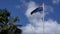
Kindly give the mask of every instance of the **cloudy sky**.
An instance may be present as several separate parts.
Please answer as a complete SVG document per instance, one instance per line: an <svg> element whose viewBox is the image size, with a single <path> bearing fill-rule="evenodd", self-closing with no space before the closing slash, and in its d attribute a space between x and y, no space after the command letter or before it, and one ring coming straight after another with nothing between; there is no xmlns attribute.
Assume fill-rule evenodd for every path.
<svg viewBox="0 0 60 34"><path fill-rule="evenodd" d="M11 15L11 16L15 17L18 16L19 17L20 21L16 22L18 23L15 23L20 25L21 24L24 26L21 28L23 31L23 33L21 34L60 34L60 0L0 0L0 9L2 9L6 8L10 11ZM41 12L34 13L33 15L30 14L32 11L41 5L42 5L43 2L44 4L44 10ZM43 19L42 18L44 18L44 22ZM44 15L43 13L44 11ZM43 26L44 26L44 27L43 28Z"/></svg>

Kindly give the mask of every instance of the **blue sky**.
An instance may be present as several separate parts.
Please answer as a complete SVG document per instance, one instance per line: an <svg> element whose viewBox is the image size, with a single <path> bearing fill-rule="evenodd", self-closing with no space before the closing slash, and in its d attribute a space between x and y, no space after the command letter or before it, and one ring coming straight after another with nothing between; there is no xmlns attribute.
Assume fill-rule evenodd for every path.
<svg viewBox="0 0 60 34"><path fill-rule="evenodd" d="M20 21L19 22L25 25L25 24L29 23L27 17L26 18L25 14L27 7L24 3L24 1L27 3L31 1L35 1L37 5L39 5L44 1L42 0L0 0L0 9L2 9L6 8L10 11L12 16L15 17L15 16L19 16ZM24 6L21 6L22 5ZM18 7L19 7L19 8L18 9Z"/></svg>
<svg viewBox="0 0 60 34"><path fill-rule="evenodd" d="M58 24L60 23L60 4L59 3L60 3L60 0L0 0L0 9L4 9L4 8L7 8L10 11L12 17L16 17L17 16L19 17L20 21L17 22L17 24L19 24L19 25L21 24L24 25L25 27L22 28L23 30L30 32L30 29L29 30L27 30L28 29L28 27L31 28L32 26L33 30L34 30L34 32L38 30L38 32L41 30L36 29L34 30L34 28L36 28L36 26L38 26L37 23L39 23L39 27L37 27L37 28L41 28L42 29L40 25L41 25L39 22L43 22L40 20L41 18L38 17L42 17L38 15L41 15L40 13L37 13L36 14L31 16L28 14L29 12L27 11L32 10L37 7L36 6L40 6L44 2L45 6L48 8L46 10L49 13L44 16L44 18L46 22L45 25L47 23L48 26L50 26L50 28L49 27L47 27L49 29L51 28L51 31L52 31L53 27L56 28L54 26L58 26L58 29L60 25L58 26ZM50 22L53 22L50 24ZM58 24L55 23L57 22ZM29 7L29 5L31 6ZM39 18L39 20L37 18ZM35 27L33 28L33 26ZM48 30L50 32L50 30ZM33 20L36 20L36 21ZM31 4L31 3L33 3ZM31 7L31 9L30 8ZM32 12L30 11L30 12ZM33 22L31 23L31 22ZM36 22L34 23L34 22ZM33 26L32 25L33 24ZM52 26L51 25L52 24ZM59 30L60 31L60 29ZM43 32L41 31L41 32ZM33 33L31 32L31 33ZM37 34L35 33L35 34ZM28 12L28 13L27 12ZM27 14L27 15L26 15ZM36 16L37 15L37 16ZM35 16L35 17L34 17ZM43 17L43 16L42 16ZM31 19L32 18L32 19ZM32 21L31 21L32 20ZM56 22L55 21L56 21ZM48 23L47 22L48 22ZM36 23L36 24L35 23ZM48 24L49 24L49 25ZM25 28L25 29L24 28ZM27 28L27 29L26 28ZM32 30L32 29L31 29ZM47 31L47 30L46 30ZM54 31L54 30L53 30ZM26 33L26 32L25 32Z"/></svg>
<svg viewBox="0 0 60 34"><path fill-rule="evenodd" d="M60 23L60 14L59 16L60 12L60 3L59 5L60 2L55 2L59 4L54 4L53 5L52 0L46 0L45 3L47 5L48 5L52 6L54 10L53 13L48 14L46 17L46 19L50 19L48 18L55 20L59 23Z"/></svg>
<svg viewBox="0 0 60 34"><path fill-rule="evenodd" d="M0 9L2 9L6 8L10 11L12 16L19 16L20 20L20 22L24 23L28 23L28 20L25 15L24 15L27 8L27 7L22 3L24 2L21 2L21 0L0 0ZM52 13L48 15L47 14L48 18L46 18L46 19L50 18L54 20L58 20L56 21L60 22L60 14L59 16L60 12L59 8L60 10L60 5L58 4L54 4L53 5L52 0L25 0L26 1L27 4L29 1L35 1L37 5L39 5L44 2L45 4L50 5L54 8L54 13ZM16 8L16 6L19 6L22 5L24 5L25 6L20 6L22 7L20 8ZM22 1L25 1L23 0Z"/></svg>

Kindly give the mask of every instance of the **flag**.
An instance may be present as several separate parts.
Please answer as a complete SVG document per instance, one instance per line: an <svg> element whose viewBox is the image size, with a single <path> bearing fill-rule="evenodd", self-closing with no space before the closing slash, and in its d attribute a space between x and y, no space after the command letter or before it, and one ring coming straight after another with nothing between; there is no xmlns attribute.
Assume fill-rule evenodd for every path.
<svg viewBox="0 0 60 34"><path fill-rule="evenodd" d="M41 11L43 11L43 5L40 6L31 12L31 16L33 13L39 12L38 11L40 12Z"/></svg>

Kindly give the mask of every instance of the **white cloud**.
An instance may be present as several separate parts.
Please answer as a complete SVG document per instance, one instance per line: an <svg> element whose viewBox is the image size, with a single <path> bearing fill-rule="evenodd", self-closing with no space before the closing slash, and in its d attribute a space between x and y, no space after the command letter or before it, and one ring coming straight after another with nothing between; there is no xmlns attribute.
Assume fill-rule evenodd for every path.
<svg viewBox="0 0 60 34"><path fill-rule="evenodd" d="M28 6L28 2L25 0L20 0L22 8L23 7L24 7Z"/></svg>
<svg viewBox="0 0 60 34"><path fill-rule="evenodd" d="M47 34L59 34L60 32L60 24L57 24L57 22L51 19L47 19L49 20L42 22L44 21L41 19L43 16L43 14L38 12L32 15L30 14L32 10L33 11L37 6L36 3L31 1L32 2L29 2L28 8L25 14L26 14L26 15L29 20L30 24L28 24L24 27L22 27L23 33L24 34L43 34L43 24L44 22L44 33ZM47 6L50 7L52 6ZM49 7L48 9L50 9ZM45 8L45 10L46 10L46 9ZM46 13L46 12L45 11L45 13Z"/></svg>
<svg viewBox="0 0 60 34"><path fill-rule="evenodd" d="M60 2L60 0L52 0L53 4L59 4Z"/></svg>
<svg viewBox="0 0 60 34"><path fill-rule="evenodd" d="M53 13L54 11L53 7L49 5L44 5L44 10L45 14Z"/></svg>
<svg viewBox="0 0 60 34"><path fill-rule="evenodd" d="M27 2L24 0L20 0L21 5L20 3L20 5L16 5L16 8L19 9L23 7L25 9L26 6L28 6L28 2Z"/></svg>

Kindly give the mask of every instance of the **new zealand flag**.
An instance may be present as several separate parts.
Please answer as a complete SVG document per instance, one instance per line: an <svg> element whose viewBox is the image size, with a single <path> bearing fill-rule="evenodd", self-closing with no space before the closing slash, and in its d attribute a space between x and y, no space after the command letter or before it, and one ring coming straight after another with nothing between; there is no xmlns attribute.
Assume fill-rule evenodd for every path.
<svg viewBox="0 0 60 34"><path fill-rule="evenodd" d="M37 8L31 12L31 16L33 13L39 12L38 11L40 12L41 11L43 11L43 5Z"/></svg>

